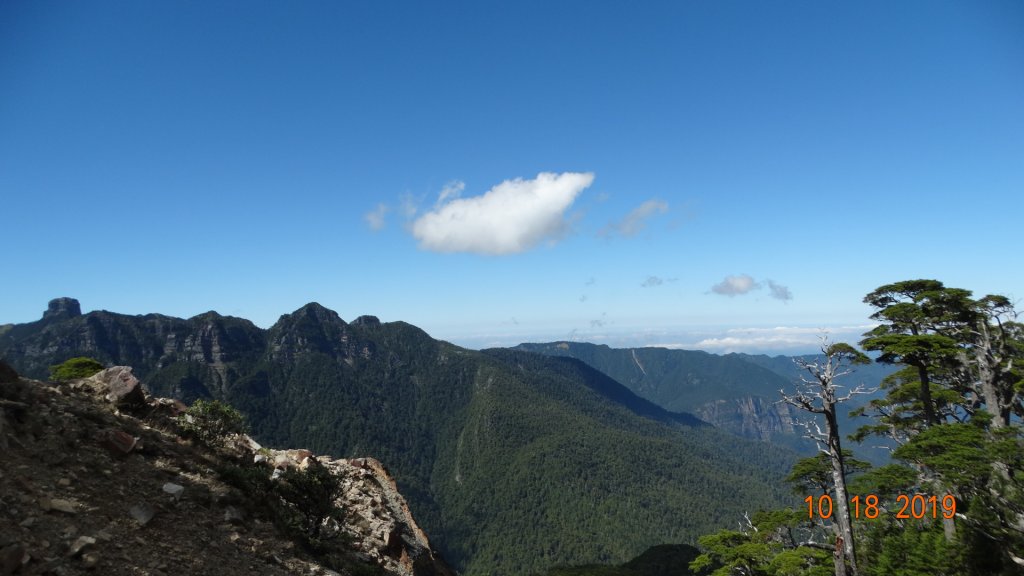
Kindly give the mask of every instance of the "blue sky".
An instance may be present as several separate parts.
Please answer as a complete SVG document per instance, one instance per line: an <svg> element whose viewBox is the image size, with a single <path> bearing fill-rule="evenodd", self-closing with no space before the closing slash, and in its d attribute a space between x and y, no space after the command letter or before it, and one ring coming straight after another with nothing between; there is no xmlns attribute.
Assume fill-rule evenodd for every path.
<svg viewBox="0 0 1024 576"><path fill-rule="evenodd" d="M266 325L312 300L336 310L348 321L363 313L412 322L438 337L472 347L572 338L623 346L662 345L725 351L803 352L812 349L822 328L840 338L855 338L869 323L862 296L883 283L926 276L981 293L1024 297L1021 215L1024 207L1024 3L947 1L840 3L800 2L5 2L0 5L0 179L4 280L0 285L0 323L35 321L52 296L78 297L84 309L191 316L211 309Z"/></svg>

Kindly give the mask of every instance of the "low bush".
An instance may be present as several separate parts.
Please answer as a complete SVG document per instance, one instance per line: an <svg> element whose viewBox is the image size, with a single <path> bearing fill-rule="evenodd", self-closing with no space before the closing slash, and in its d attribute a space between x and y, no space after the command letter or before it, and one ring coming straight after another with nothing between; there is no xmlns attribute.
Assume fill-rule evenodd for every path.
<svg viewBox="0 0 1024 576"><path fill-rule="evenodd" d="M50 380L56 382L62 382L80 378L87 378L101 371L105 368L103 364L91 358L85 357L76 357L59 364L50 367Z"/></svg>
<svg viewBox="0 0 1024 576"><path fill-rule="evenodd" d="M246 429L243 417L239 411L228 404L215 400L210 401L202 400L197 400L186 412L179 417L179 423L183 433L209 446L223 445L229 435L245 433Z"/></svg>

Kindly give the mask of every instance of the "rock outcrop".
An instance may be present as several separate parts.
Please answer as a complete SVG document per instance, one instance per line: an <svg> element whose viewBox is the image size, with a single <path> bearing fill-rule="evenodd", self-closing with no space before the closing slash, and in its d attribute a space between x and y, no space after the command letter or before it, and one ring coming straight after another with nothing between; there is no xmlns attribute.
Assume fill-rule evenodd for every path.
<svg viewBox="0 0 1024 576"><path fill-rule="evenodd" d="M43 320L67 319L81 316L81 310L79 301L73 298L63 297L53 299L48 303L48 307L43 316Z"/></svg>
<svg viewBox="0 0 1024 576"><path fill-rule="evenodd" d="M765 441L772 441L782 434L795 434L793 409L788 405L757 396L745 396L737 398L710 402L699 408L696 412L701 419L718 427L745 437Z"/></svg>
<svg viewBox="0 0 1024 576"><path fill-rule="evenodd" d="M146 397L127 367L112 367L97 375L58 386L11 376L0 362L4 382L0 388L0 536L0 574L111 574L201 574L235 576L245 574L387 574L399 576L451 576L455 574L434 552L388 472L375 459L339 460L302 450L273 450L262 448L247 436L232 436L217 450L182 439L175 416L185 408L179 401ZM343 519L312 548L285 526L266 501L275 494L249 494L231 475L263 475L267 483L284 469L308 467L316 462L340 480L334 505L344 511Z"/></svg>
<svg viewBox="0 0 1024 576"><path fill-rule="evenodd" d="M329 456L316 456L307 450L261 450L262 454L276 469L309 467L311 458L341 479L341 494L336 504L348 515L343 531L358 549L360 558L383 567L390 573L406 576L455 575L437 557L431 548L427 536L416 523L404 498L398 491L395 481L380 462L373 458L341 459L332 460Z"/></svg>

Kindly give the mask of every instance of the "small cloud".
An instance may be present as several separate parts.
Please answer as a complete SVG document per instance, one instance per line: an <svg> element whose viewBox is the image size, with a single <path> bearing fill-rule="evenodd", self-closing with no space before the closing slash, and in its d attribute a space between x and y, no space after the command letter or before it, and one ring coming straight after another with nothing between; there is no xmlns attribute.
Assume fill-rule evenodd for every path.
<svg viewBox="0 0 1024 576"><path fill-rule="evenodd" d="M585 286L590 286L596 283L596 279L594 277L590 277L585 283Z"/></svg>
<svg viewBox="0 0 1024 576"><path fill-rule="evenodd" d="M596 195L595 201L599 203L603 203L610 199L611 195L607 192L601 192Z"/></svg>
<svg viewBox="0 0 1024 576"><path fill-rule="evenodd" d="M443 187L435 204L435 209L445 204L449 200L457 199L465 189L465 184L461 181L455 180L448 183Z"/></svg>
<svg viewBox="0 0 1024 576"><path fill-rule="evenodd" d="M465 198L459 197L464 187L461 182L447 185L441 192L433 210L424 214L413 222L411 231L422 249L440 252L465 252L489 255L500 255L517 253L532 249L544 240L555 241L568 229L566 212L580 193L593 182L594 173L542 173L532 180L517 179L504 181L480 196Z"/></svg>
<svg viewBox="0 0 1024 576"><path fill-rule="evenodd" d="M621 221L609 224L603 228L598 233L599 236L606 237L617 235L628 237L634 236L645 228L647 219L656 214L662 214L668 212L668 203L655 199L646 201L626 215Z"/></svg>
<svg viewBox="0 0 1024 576"><path fill-rule="evenodd" d="M385 203L380 203L374 210L365 214L364 219L372 231L380 231L385 225L385 216L391 210Z"/></svg>
<svg viewBox="0 0 1024 576"><path fill-rule="evenodd" d="M788 287L776 283L769 279L767 282L772 297L784 301L788 301L793 298L792 294Z"/></svg>
<svg viewBox="0 0 1024 576"><path fill-rule="evenodd" d="M588 297L588 296L584 294L579 297L579 301L582 303L587 301Z"/></svg>
<svg viewBox="0 0 1024 576"><path fill-rule="evenodd" d="M606 316L607 318L607 312L603 312L600 318L590 321L590 326L593 330L593 328L599 328L604 327L607 323Z"/></svg>
<svg viewBox="0 0 1024 576"><path fill-rule="evenodd" d="M728 276L721 282L712 286L711 291L717 294L733 297L737 295L742 295L754 290L761 288L761 284L757 282L749 275L744 274L735 276Z"/></svg>
<svg viewBox="0 0 1024 576"><path fill-rule="evenodd" d="M674 282L678 280L678 278L663 278L656 276L651 275L641 285L641 287L652 287L659 286L668 282Z"/></svg>
<svg viewBox="0 0 1024 576"><path fill-rule="evenodd" d="M418 203L411 193L405 193L400 196L399 201L399 210L404 217L408 220L410 220L414 217L418 210Z"/></svg>

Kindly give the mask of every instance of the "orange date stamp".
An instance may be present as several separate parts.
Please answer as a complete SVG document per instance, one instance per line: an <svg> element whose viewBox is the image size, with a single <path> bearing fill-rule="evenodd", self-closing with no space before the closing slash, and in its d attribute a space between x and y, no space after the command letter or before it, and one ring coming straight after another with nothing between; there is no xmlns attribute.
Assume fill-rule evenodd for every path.
<svg viewBox="0 0 1024 576"><path fill-rule="evenodd" d="M912 519L937 518L950 519L954 518L956 511L956 499L951 495L947 494L940 499L934 495L927 496L922 494L898 494L896 500L895 519ZM849 505L851 519L877 519L882 512L892 512L881 507L879 497L874 494L869 494L863 497L856 495L850 498ZM833 499L828 494L816 497L809 496L803 500L807 505L809 519L819 518L828 520L833 514Z"/></svg>

